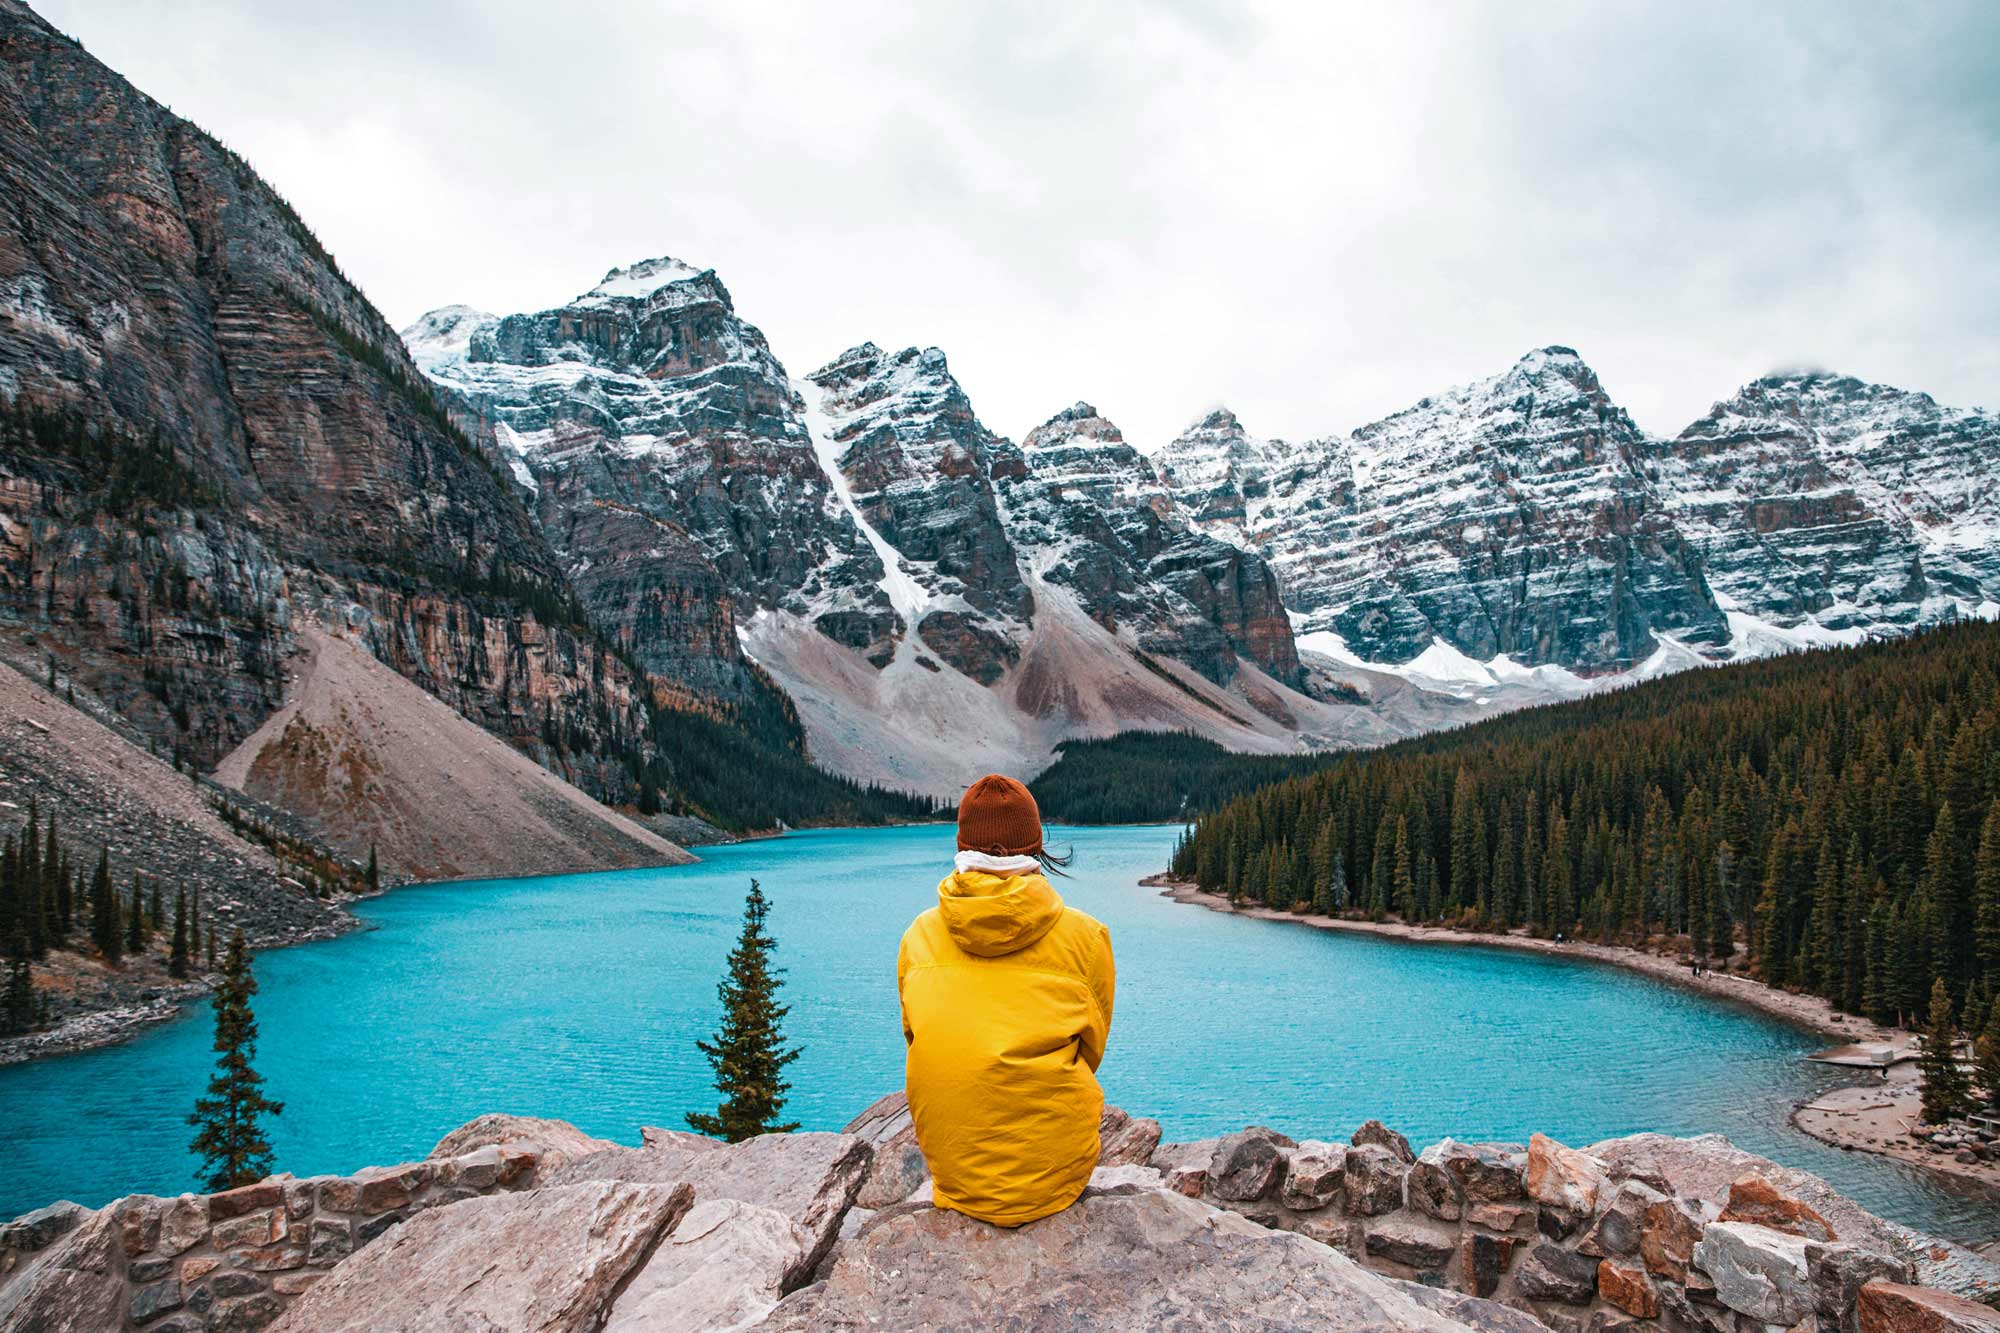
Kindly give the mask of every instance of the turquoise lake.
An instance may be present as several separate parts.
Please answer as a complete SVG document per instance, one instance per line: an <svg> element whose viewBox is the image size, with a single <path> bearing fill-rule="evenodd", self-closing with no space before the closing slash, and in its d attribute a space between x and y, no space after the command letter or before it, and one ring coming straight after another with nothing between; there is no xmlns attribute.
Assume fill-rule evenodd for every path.
<svg viewBox="0 0 2000 1333"><path fill-rule="evenodd" d="M708 1068L693 1045L716 1021L715 989L753 875L770 896L798 1060L790 1110L809 1129L835 1129L903 1077L894 960L900 933L950 866L951 828L818 831L704 850L701 864L664 870L444 884L401 889L359 907L373 930L259 955L260 1068L287 1109L271 1126L280 1169L306 1175L421 1157L445 1131L487 1110L557 1117L609 1138L636 1144L641 1124L680 1127L684 1111L714 1106ZM1175 828L1060 829L1078 855L1064 897L1110 925L1118 962L1118 1004L1102 1078L1108 1098L1186 1140L1261 1122L1298 1136L1345 1137L1360 1120L1378 1116L1420 1144L1443 1137L1523 1140L1535 1129L1576 1145L1631 1131L1720 1132L1753 1151L1817 1172L1881 1215L1960 1239L2000 1235L2000 1202L1879 1159L1827 1149L1788 1127L1791 1105L1844 1076L1798 1059L1822 1043L1807 1032L1617 969L1496 949L1415 945L1231 917L1170 902L1136 881L1165 865ZM211 1027L206 1004L121 1046L0 1069L0 1219L64 1196L94 1206L127 1192L177 1193L195 1186L183 1117L208 1077Z"/></svg>

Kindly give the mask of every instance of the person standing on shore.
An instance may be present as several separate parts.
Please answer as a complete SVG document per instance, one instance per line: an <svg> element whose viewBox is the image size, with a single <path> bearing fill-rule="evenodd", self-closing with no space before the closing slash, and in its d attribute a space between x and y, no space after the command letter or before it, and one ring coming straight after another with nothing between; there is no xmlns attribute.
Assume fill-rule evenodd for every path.
<svg viewBox="0 0 2000 1333"><path fill-rule="evenodd" d="M933 1178L933 1205L1010 1228L1062 1211L1082 1192L1097 1161L1103 1096L1094 1074L1105 1054L1113 1008L1115 972L1109 933L1103 923L1065 904L1046 878L1070 860L1046 851L1038 806L1021 782L991 774L970 785L960 803L955 870L938 885L938 904L918 916L903 936L896 969L907 1050L906 1089L917 1140Z"/></svg>

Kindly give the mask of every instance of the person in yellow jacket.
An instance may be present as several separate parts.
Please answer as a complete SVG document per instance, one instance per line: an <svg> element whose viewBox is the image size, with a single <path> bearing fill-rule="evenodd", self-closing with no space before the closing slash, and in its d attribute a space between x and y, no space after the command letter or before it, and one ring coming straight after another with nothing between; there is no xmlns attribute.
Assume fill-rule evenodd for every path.
<svg viewBox="0 0 2000 1333"><path fill-rule="evenodd" d="M1105 1053L1114 999L1114 964L1107 927L1065 903L1043 873L1068 862L1045 851L1038 807L1022 783L991 774L972 784L960 803L955 871L938 886L938 905L918 916L901 939L898 982L907 1052L906 1089L918 1143L933 1177L933 1205L1002 1226L1015 1227L1061 1211L1081 1194L1097 1161L1103 1095L1094 1075Z"/></svg>

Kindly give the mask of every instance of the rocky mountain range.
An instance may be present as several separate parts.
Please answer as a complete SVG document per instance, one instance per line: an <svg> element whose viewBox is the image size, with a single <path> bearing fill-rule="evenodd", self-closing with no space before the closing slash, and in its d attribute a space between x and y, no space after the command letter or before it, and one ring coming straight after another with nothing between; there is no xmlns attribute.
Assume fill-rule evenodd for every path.
<svg viewBox="0 0 2000 1333"><path fill-rule="evenodd" d="M1267 557L1306 646L1389 668L1509 670L1542 668L1587 677L1757 653L1899 632L1948 618L2000 614L2000 417L1940 406L1925 395L1810 371L1756 380L1671 439L1643 433L1571 348L1533 350L1504 373L1442 394L1347 434L1293 444L1251 437L1227 410L1208 415L1157 455L1160 472L1198 526Z"/></svg>
<svg viewBox="0 0 2000 1333"><path fill-rule="evenodd" d="M1307 686L1275 579L1263 557L1200 531L1181 516L1150 465L1086 404L1060 414L1019 445L985 428L940 351L856 346L795 384L711 270L660 257L620 268L560 309L498 318L457 306L429 313L404 332L414 358L452 400L457 417L512 465L574 583L606 629L655 671L693 690L724 688L746 671L767 670L798 708L816 757L853 776L947 794L992 767L1038 768L1064 735L1183 725L1246 749L1289 749L1325 712Z"/></svg>
<svg viewBox="0 0 2000 1333"><path fill-rule="evenodd" d="M1372 742L1686 666L2000 611L2000 423L1987 414L1941 408L1925 396L1812 373L1758 381L1671 440L1641 431L1573 349L1536 349L1500 375L1444 393L1351 433L1293 443L1258 438L1221 408L1148 457L1086 402L1059 412L1017 444L984 427L939 349L854 347L795 384L710 270L663 257L619 269L561 309L502 318L448 306L404 331L415 358L532 491L539 517L594 609L657 670L706 689L750 661L769 671L798 706L815 754L845 773L942 792L998 763L1037 767L1055 739L1134 726L1185 726L1239 748ZM633 585L652 577L684 589L637 614Z"/></svg>

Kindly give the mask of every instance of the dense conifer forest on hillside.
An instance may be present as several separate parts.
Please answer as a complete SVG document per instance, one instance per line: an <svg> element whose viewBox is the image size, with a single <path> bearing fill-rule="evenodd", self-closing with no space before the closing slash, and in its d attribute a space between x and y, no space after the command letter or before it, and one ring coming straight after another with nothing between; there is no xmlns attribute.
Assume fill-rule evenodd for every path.
<svg viewBox="0 0 2000 1333"><path fill-rule="evenodd" d="M1319 773L1271 785L1201 818L1176 851L1173 870L1211 890L1273 906L1639 944L1679 935L1690 957L1743 962L1762 981L1827 997L1840 1009L1888 1022L1919 1022L1941 977L1956 1012L1978 1029L2000 987L2000 625L1964 623L1889 642L1681 674L1604 696L1530 711L1344 758Z"/></svg>
<svg viewBox="0 0 2000 1333"><path fill-rule="evenodd" d="M1329 753L1306 755L1256 755L1230 752L1214 741L1186 732L1127 731L1102 740L1071 740L1057 744L1058 761L1029 784L1045 819L1080 824L1164 822L1192 818L1262 786L1322 769L1345 755Z"/></svg>

